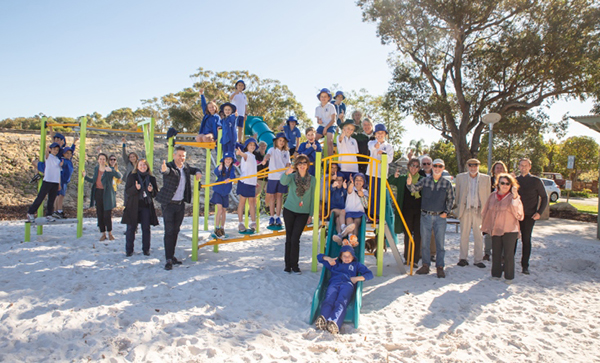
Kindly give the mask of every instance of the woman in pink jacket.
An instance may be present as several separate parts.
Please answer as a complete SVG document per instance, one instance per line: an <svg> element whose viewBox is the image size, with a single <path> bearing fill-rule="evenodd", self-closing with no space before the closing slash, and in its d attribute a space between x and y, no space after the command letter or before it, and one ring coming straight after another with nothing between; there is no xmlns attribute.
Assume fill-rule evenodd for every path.
<svg viewBox="0 0 600 363"><path fill-rule="evenodd" d="M501 278L503 270L507 284L513 281L514 275L514 255L516 242L520 235L519 221L524 219L523 206L518 191L519 186L515 178L505 172L497 176L496 183L496 190L489 197L482 211L482 231L492 236L492 266L491 273L493 278ZM504 264L500 261L504 255Z"/></svg>

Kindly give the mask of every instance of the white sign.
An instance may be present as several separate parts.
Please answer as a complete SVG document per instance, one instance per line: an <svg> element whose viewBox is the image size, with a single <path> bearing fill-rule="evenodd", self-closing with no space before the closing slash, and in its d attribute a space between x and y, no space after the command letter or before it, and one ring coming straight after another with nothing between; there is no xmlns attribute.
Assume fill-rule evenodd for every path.
<svg viewBox="0 0 600 363"><path fill-rule="evenodd" d="M574 167L575 156L571 156L573 155L569 156L568 157L568 162L567 169L573 169Z"/></svg>
<svg viewBox="0 0 600 363"><path fill-rule="evenodd" d="M572 181L570 180L566 180L565 186L565 190L572 190Z"/></svg>

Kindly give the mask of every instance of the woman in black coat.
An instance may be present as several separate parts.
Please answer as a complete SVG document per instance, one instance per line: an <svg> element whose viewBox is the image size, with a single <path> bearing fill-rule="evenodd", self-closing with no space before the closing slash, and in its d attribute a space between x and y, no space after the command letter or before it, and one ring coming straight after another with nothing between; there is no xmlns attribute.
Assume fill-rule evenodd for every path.
<svg viewBox="0 0 600 363"><path fill-rule="evenodd" d="M153 202L154 198L158 192L156 178L152 175L147 160L140 159L134 169L128 176L125 188L128 197L122 219L121 224L127 224L126 237L126 254L128 258L133 255L135 235L138 223L142 224L142 248L144 255L150 256L150 241L151 237L150 226L155 226L159 224Z"/></svg>

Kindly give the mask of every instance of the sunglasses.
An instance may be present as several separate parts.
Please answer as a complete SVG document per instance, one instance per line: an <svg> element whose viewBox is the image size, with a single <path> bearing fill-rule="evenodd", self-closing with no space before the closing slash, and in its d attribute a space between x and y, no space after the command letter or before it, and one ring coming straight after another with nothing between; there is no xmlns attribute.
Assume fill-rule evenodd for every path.
<svg viewBox="0 0 600 363"><path fill-rule="evenodd" d="M499 182L500 185L510 186L511 184L512 183L506 182Z"/></svg>
<svg viewBox="0 0 600 363"><path fill-rule="evenodd" d="M112 158L108 160L112 161L116 161L118 159Z"/></svg>
<svg viewBox="0 0 600 363"><path fill-rule="evenodd" d="M429 163L423 162L422 165L431 165L431 163Z"/></svg>
<svg viewBox="0 0 600 363"><path fill-rule="evenodd" d="M298 162L298 165L303 165L301 164L307 165L308 163L304 161L300 161L302 162Z"/></svg>
<svg viewBox="0 0 600 363"><path fill-rule="evenodd" d="M443 168L444 166L445 165L441 165L437 164L432 166L435 168Z"/></svg>
<svg viewBox="0 0 600 363"><path fill-rule="evenodd" d="M469 167L472 167L479 166L479 164L468 164Z"/></svg>

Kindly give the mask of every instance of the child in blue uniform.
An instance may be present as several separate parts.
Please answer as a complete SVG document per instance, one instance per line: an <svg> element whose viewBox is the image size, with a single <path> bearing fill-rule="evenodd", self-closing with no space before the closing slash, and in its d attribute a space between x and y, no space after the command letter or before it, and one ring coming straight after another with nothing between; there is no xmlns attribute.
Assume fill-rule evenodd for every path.
<svg viewBox="0 0 600 363"><path fill-rule="evenodd" d="M72 162L73 150L69 147L65 147L63 150L63 159L62 157L63 164L61 174L61 188L58 192L57 197L55 201L55 211L53 215L55 218L64 219L65 217L63 210L63 204L67 189L67 184L71 181L71 177L74 170L74 167Z"/></svg>
<svg viewBox="0 0 600 363"><path fill-rule="evenodd" d="M217 140L218 136L217 130L220 125L220 118L217 112L218 110L216 103L213 101L207 103L204 94L204 89L200 89L201 99L201 104L204 115L201 124L198 134L196 137L196 142L213 142Z"/></svg>
<svg viewBox="0 0 600 363"><path fill-rule="evenodd" d="M344 120L346 109L346 105L342 102L345 98L344 94L342 91L338 91L335 93L334 100L330 102L333 104L336 110L337 114L337 119L336 123L340 128L344 122Z"/></svg>
<svg viewBox="0 0 600 363"><path fill-rule="evenodd" d="M61 175L61 170L64 162L57 156L61 146L57 143L52 143L46 151L46 157L44 175L42 185L35 200L28 210L27 215L28 222L32 223L35 222L35 213L48 194L48 199L46 215L47 221L52 222L56 220L52 215L54 211L54 202L57 194L60 189Z"/></svg>
<svg viewBox="0 0 600 363"><path fill-rule="evenodd" d="M236 106L229 102L221 105L220 110L224 115L223 119L221 120L222 134L221 140L223 156L227 152L231 153L233 158L236 143L237 139L236 120L235 111L236 113Z"/></svg>
<svg viewBox="0 0 600 363"><path fill-rule="evenodd" d="M291 116L286 120L285 124L280 125L279 130L284 132L286 137L289 141L288 144L290 156L293 156L296 151L297 146L298 146L301 135L300 131L297 127L298 121L295 116Z"/></svg>
<svg viewBox="0 0 600 363"><path fill-rule="evenodd" d="M322 263L324 267L331 271L331 276L324 300L321 305L321 315L316 319L315 324L318 329L327 330L333 334L337 334L344 320L347 306L351 299L355 291L355 284L360 281L369 280L373 278L372 272L364 265L357 261L354 250L351 246L346 245L342 247L338 258L332 258L321 254L317 255L318 261Z"/></svg>
<svg viewBox="0 0 600 363"><path fill-rule="evenodd" d="M305 130L306 138L307 136L307 141L301 144L298 148L298 153L305 155L309 158L311 164L309 168L309 174L315 177L315 168L314 164L316 159L316 152L322 152L321 145L315 140L316 136L315 128L309 127Z"/></svg>
<svg viewBox="0 0 600 363"><path fill-rule="evenodd" d="M336 178L331 187L331 195L330 199L331 205L331 213L336 220L336 226L337 234L331 238L341 246L343 238L353 231L355 227L354 224L346 225L346 215L345 211L346 199L348 194L347 189L347 184L342 175L337 175Z"/></svg>
<svg viewBox="0 0 600 363"><path fill-rule="evenodd" d="M242 233L247 231L243 222L243 218L246 202L248 199L250 217L252 221L249 227L249 233L254 233L256 229L256 193L257 177L255 176L238 181L237 187L237 195L239 196L238 213L239 222L238 227L239 232ZM254 138L249 138L245 142L243 152L239 147L236 151L237 155L241 157L240 173L240 177L246 177L257 174L257 162L254 153L258 148L258 144Z"/></svg>
<svg viewBox="0 0 600 363"><path fill-rule="evenodd" d="M211 198L210 202L216 205L215 220L215 227L214 234L217 238L226 235L223 227L226 219L226 210L229 206L229 194L232 189L232 183L231 182L213 186L213 195ZM220 165L213 171L217 177L217 182L228 181L231 179L235 179L235 173L233 165L233 158L234 156L232 152L226 152L224 155Z"/></svg>

